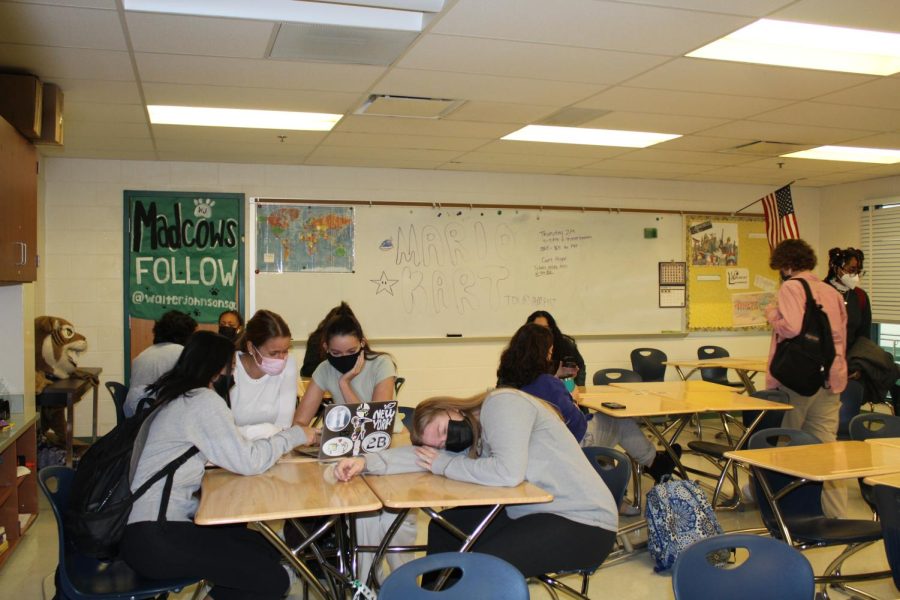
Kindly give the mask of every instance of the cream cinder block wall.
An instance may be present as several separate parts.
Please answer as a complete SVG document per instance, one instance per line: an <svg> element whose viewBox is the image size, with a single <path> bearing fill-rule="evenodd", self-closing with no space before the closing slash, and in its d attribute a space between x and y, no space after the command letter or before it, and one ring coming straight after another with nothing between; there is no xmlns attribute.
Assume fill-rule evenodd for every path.
<svg viewBox="0 0 900 600"><path fill-rule="evenodd" d="M860 230L861 206L868 201L900 197L900 177L886 177L861 182L832 186L823 189L821 193L820 228L821 245L816 249L822 263L820 271L824 273L827 268L827 250L833 247L860 247Z"/></svg>
<svg viewBox="0 0 900 600"><path fill-rule="evenodd" d="M103 367L103 380L123 380L123 257L123 189L235 192L262 197L403 201L531 204L547 206L555 204L661 209L726 211L738 209L772 190L764 186L647 180L391 169L202 163L156 162L50 158L45 160L43 193L45 252L43 288L45 312L69 318L89 340L90 348L82 364ZM467 395L491 386L503 341L446 340L380 343L374 339L375 347L392 353L408 383L399 397L406 404L416 404L421 398L436 394ZM767 334L693 335L675 338L650 337L578 339L590 372L603 367L627 366L629 350L639 346L661 347L672 357L693 357L697 346L708 343L726 346L735 354L762 355L768 350ZM819 190L796 188L793 196L802 232L814 246L818 244L819 216ZM585 276L602 276L615 286L615 273L630 266L612 255L601 259L601 269ZM114 423L114 411L104 391L100 420L101 430L106 430ZM90 421L88 403L82 402L75 422L78 435L86 434ZM563 330L578 335L579 323L562 323ZM306 332L296 331L295 338L305 340Z"/></svg>

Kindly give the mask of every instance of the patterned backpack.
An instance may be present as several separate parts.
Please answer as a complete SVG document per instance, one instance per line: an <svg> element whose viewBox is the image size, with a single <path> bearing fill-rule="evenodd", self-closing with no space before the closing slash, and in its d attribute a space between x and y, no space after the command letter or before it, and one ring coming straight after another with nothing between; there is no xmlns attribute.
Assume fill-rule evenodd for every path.
<svg viewBox="0 0 900 600"><path fill-rule="evenodd" d="M654 571L658 572L670 569L674 564L679 553L696 541L722 533L724 533L706 497L697 482L680 480L674 481L668 480L664 477L662 482L654 486L647 494L645 515L648 527L648 550L655 562ZM716 557L723 562L728 559L728 550L721 550L722 557Z"/></svg>

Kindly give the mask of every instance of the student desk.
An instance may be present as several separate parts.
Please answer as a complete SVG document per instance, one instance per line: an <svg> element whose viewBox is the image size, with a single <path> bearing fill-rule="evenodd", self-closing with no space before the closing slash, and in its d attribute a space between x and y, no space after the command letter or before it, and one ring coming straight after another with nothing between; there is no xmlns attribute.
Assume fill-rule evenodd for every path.
<svg viewBox="0 0 900 600"><path fill-rule="evenodd" d="M853 441L839 441L828 443L725 452L725 456L750 466L757 478L787 543L794 545L777 505L777 501L796 487L810 481L822 482L833 480L869 477L900 472L900 446ZM759 469L771 470L798 478L798 483L789 485L773 495L766 482L758 473Z"/></svg>
<svg viewBox="0 0 900 600"><path fill-rule="evenodd" d="M744 385L748 394L752 394L756 389L752 380L757 373L766 373L768 366L768 360L764 357L743 358L739 357L722 357L720 358L673 360L665 361L664 364L674 367L680 378L685 382L697 370L703 368L725 368L734 370ZM692 370L686 374L682 371L683 366Z"/></svg>
<svg viewBox="0 0 900 600"><path fill-rule="evenodd" d="M469 551L482 533L505 505L551 502L554 498L551 494L526 481L514 487L496 487L458 481L424 471L391 475L365 475L364 479L385 507L397 510L397 515L380 546L376 549L372 570L369 575L369 585L377 584L374 577L375 569L388 549L390 541L410 509L419 508L463 542L459 552ZM493 507L479 525L470 533L463 532L445 519L434 507L448 508L489 505ZM438 588L444 583L444 578L438 582Z"/></svg>
<svg viewBox="0 0 900 600"><path fill-rule="evenodd" d="M883 485L898 488L900 488L900 472L883 475L871 476L864 478L864 483L874 486L875 485Z"/></svg>
<svg viewBox="0 0 900 600"><path fill-rule="evenodd" d="M900 448L900 438L896 437L890 438L871 438L864 440L868 443L886 445Z"/></svg>
<svg viewBox="0 0 900 600"><path fill-rule="evenodd" d="M35 396L37 407L66 407L66 430L65 434L66 454L66 466L73 467L74 408L74 404L83 397L88 390L92 390L92 444L97 438L98 384L91 378L85 379L74 377L58 380L45 387L43 391ZM99 376L103 368L82 367L78 369L89 374L99 381Z"/></svg>
<svg viewBox="0 0 900 600"><path fill-rule="evenodd" d="M319 551L315 544L317 537L332 525L343 526L342 516L381 509L382 504L362 478L356 478L348 482L338 482L333 478L332 465L315 462L286 462L277 464L263 474L252 476L242 476L220 469L208 470L203 479L201 499L194 521L199 525L213 525L251 522L323 598L344 598L344 593L337 591L348 584L351 572L341 552L341 579L328 578L330 590L326 589L269 525L268 521L306 517L325 516L331 517L326 524L306 540L299 550L309 547L318 556ZM339 531L338 540L344 539Z"/></svg>

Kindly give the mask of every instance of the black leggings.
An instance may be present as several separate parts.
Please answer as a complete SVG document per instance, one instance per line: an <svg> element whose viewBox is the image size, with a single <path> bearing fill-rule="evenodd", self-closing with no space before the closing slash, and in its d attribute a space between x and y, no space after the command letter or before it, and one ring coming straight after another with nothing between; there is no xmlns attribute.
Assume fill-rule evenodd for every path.
<svg viewBox="0 0 900 600"><path fill-rule="evenodd" d="M611 551L616 538L615 532L575 522L560 516L548 513L537 513L511 520L505 509L499 513L473 546L472 551L494 555L512 564L526 577L596 567L600 565ZM466 533L471 533L491 509L482 507L467 507L446 510L439 514ZM427 548L427 554L459 550L463 542L449 532L437 522L433 521L429 524Z"/></svg>
<svg viewBox="0 0 900 600"><path fill-rule="evenodd" d="M290 586L288 574L280 562L280 554L262 535L243 526L198 526L189 522L170 521L166 522L143 522L127 525L122 548L122 557L140 575L151 578L187 578L206 579L213 587L210 593L216 600L247 599L258 600L277 600L285 596Z"/></svg>

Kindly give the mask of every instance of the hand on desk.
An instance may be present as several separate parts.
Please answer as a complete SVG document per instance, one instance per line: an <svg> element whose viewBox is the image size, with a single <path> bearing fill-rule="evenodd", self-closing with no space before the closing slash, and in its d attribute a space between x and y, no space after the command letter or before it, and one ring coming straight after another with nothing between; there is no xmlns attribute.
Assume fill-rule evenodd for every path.
<svg viewBox="0 0 900 600"><path fill-rule="evenodd" d="M297 424L304 432L306 436L307 441L305 445L312 446L316 446L320 444L321 438L321 429Z"/></svg>
<svg viewBox="0 0 900 600"><path fill-rule="evenodd" d="M353 457L351 458L344 458L335 465L334 470L334 474L339 481L349 481L354 477L360 474L365 469L366 463L365 458L359 457Z"/></svg>

